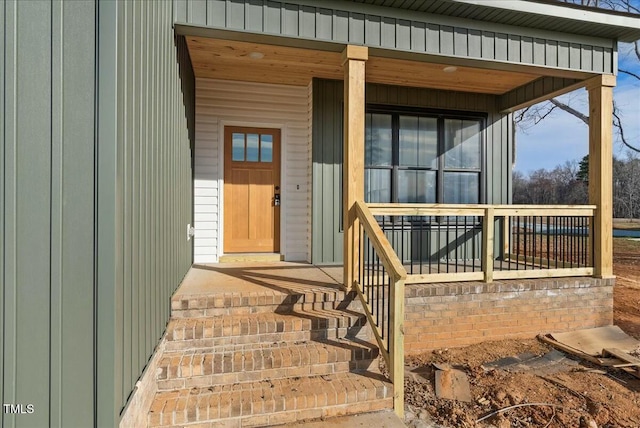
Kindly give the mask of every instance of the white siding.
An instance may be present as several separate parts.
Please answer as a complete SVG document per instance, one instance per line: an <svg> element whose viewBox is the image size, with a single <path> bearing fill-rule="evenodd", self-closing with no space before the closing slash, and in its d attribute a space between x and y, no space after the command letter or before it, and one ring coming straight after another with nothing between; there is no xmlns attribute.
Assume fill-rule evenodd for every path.
<svg viewBox="0 0 640 428"><path fill-rule="evenodd" d="M288 261L310 261L311 211L311 177L310 92L310 87L301 87L203 79L196 79L196 127L194 213L195 232L194 251L194 263L215 263L222 252L222 185L223 179L222 134L224 126L235 125L280 128L282 161L281 182L282 203L281 220L281 252Z"/></svg>

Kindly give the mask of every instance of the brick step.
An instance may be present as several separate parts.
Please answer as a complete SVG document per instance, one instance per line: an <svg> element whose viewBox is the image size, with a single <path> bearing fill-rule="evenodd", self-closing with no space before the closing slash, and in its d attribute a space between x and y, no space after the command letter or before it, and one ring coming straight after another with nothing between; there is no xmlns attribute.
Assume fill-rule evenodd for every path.
<svg viewBox="0 0 640 428"><path fill-rule="evenodd" d="M166 347L167 351L197 348L209 348L219 346L258 343L294 342L354 337L366 340L370 338L370 329L366 327L366 316L354 311L335 310L326 310L304 311L284 314L278 313L261 313L246 315L233 315L221 317L172 319L169 324L166 336Z"/></svg>
<svg viewBox="0 0 640 428"><path fill-rule="evenodd" d="M242 345L235 346L172 352L165 352L159 364L157 379L158 390L166 390L253 381L267 378L272 379L330 374L351 371L376 370L379 351L375 344L360 341L356 342L348 340L337 339L324 342L307 342Z"/></svg>
<svg viewBox="0 0 640 428"><path fill-rule="evenodd" d="M345 308L352 303L359 303L354 293L347 294L338 288L324 287L306 288L298 290L225 293L214 296L206 295L176 295L172 300L172 318L189 318L267 312L277 312L284 313L296 310L315 310Z"/></svg>
<svg viewBox="0 0 640 428"><path fill-rule="evenodd" d="M303 420L362 413L392 408L392 385L380 375L376 374L337 373L328 375L279 379L211 386L207 388L196 388L157 392L148 417L148 426L153 427L167 427L196 425L210 427L270 426Z"/></svg>

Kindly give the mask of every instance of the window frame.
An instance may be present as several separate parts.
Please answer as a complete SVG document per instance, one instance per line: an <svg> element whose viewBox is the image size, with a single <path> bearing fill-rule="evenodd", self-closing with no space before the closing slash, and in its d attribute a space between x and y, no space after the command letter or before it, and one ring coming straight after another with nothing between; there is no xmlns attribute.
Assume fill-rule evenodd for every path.
<svg viewBox="0 0 640 428"><path fill-rule="evenodd" d="M398 203L398 171L403 170L435 171L436 175L436 204L444 204L444 177L446 172L461 173L478 173L479 186L478 193L478 205L486 202L486 133L487 113L465 111L394 106L379 104L367 104L365 114L391 114L392 159L391 166L379 166L367 167L366 162L364 170L373 169L391 170L390 188L391 194L391 203ZM404 167L399 165L399 146L400 116L428 117L437 119L437 151L435 168L419 167ZM480 126L480 168L476 169L462 168L446 168L444 159L445 129L445 119L472 120L478 121Z"/></svg>

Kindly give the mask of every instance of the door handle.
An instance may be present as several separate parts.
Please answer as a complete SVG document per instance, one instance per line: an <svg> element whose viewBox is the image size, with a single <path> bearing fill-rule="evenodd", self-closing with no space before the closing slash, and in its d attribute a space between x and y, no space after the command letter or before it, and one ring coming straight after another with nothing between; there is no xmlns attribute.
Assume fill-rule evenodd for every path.
<svg viewBox="0 0 640 428"><path fill-rule="evenodd" d="M274 206L280 206L280 194L275 194L274 197Z"/></svg>

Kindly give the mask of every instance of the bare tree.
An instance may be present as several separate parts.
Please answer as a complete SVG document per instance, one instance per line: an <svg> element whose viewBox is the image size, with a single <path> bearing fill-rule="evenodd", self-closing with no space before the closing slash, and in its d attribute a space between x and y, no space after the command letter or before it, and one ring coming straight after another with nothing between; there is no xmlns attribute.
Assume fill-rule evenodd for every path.
<svg viewBox="0 0 640 428"><path fill-rule="evenodd" d="M513 190L513 202L516 204L552 204L578 204L576 205L586 204L588 200L588 183L580 179L580 165L577 161L572 161L556 167L552 170L540 169L525 175L519 172L515 171L512 178Z"/></svg>
<svg viewBox="0 0 640 428"><path fill-rule="evenodd" d="M589 116L580 111L580 107L585 108L585 106L576 107L574 101L578 98L573 94L569 94L562 99L554 98L548 101L518 111L514 116L514 121L520 130L525 132L542 121L556 111L561 110L572 115L588 125L589 121ZM558 0L567 3L580 4L586 6L597 7L612 10L640 14L640 9L630 0ZM629 141L624 131L622 112L618 107L614 100L613 121L615 131L620 140L627 148L636 152L640 153L640 147L637 147ZM640 41L635 41L630 50L630 54L636 58L640 65ZM619 72L628 75L635 79L640 83L640 71L625 69L619 69Z"/></svg>
<svg viewBox="0 0 640 428"><path fill-rule="evenodd" d="M515 170L512 177L513 199L514 204L585 204L588 200L588 183L586 179L588 175L588 157L585 156L580 162L568 162L551 170L541 169L532 172L526 175ZM615 218L640 218L640 156L633 152L628 151L624 159L613 158L613 213Z"/></svg>
<svg viewBox="0 0 640 428"><path fill-rule="evenodd" d="M614 179L613 187L614 189L613 201L614 211L614 217L623 218L640 218L640 158L634 153L629 152L625 160L614 159L613 169Z"/></svg>

